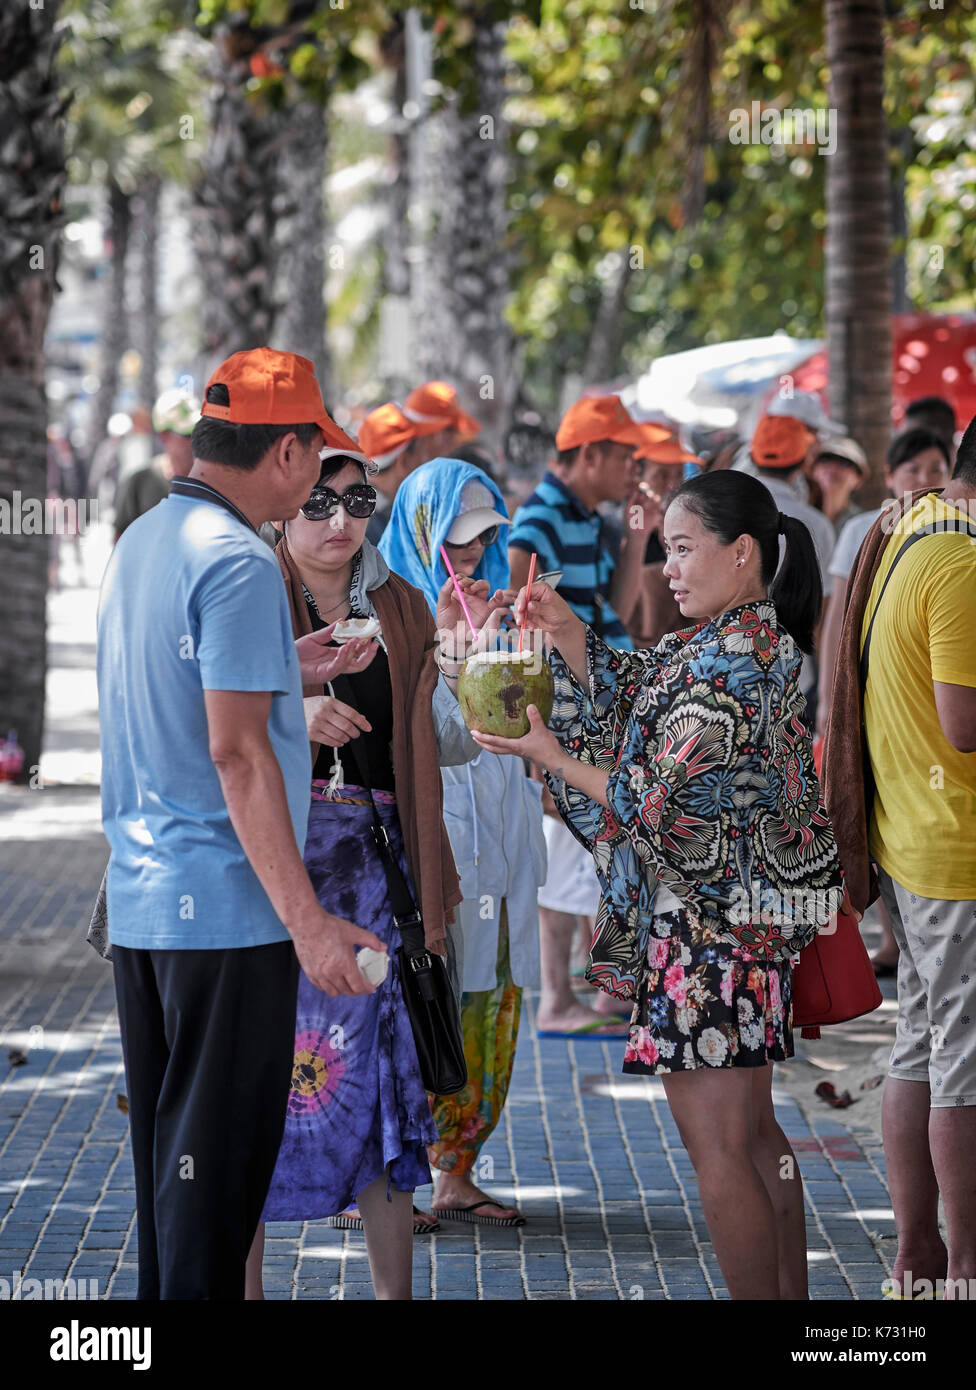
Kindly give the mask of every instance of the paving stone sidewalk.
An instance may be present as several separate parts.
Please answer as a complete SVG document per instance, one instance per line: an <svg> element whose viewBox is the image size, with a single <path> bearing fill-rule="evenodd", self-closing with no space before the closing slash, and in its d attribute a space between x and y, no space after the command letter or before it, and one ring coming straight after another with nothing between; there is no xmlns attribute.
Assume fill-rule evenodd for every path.
<svg viewBox="0 0 976 1390"><path fill-rule="evenodd" d="M99 1297L133 1299L136 1285L133 1178L111 969L85 944L85 928L108 851L99 827L97 791L90 785L7 791L0 799L0 1278L97 1280ZM529 1220L518 1230L444 1224L439 1234L415 1240L414 1292L420 1299L713 1299L726 1297L698 1202L695 1180L657 1079L622 1076L620 1041L536 1039L532 995L526 1001L511 1090L501 1124L481 1155L477 1179L503 1200L516 1200ZM777 1112L798 1157L806 1188L811 1296L825 1300L878 1298L894 1251L893 1224L879 1140L848 1128L837 1111L806 1109L777 1084ZM269 1226L265 1269L268 1296L277 1299L371 1298L363 1234L338 1231L321 1221ZM62 720L51 736L82 763L91 752L91 710L72 732ZM83 672L91 657L82 643L69 659ZM416 1194L421 1207L431 1199L428 1188Z"/></svg>
<svg viewBox="0 0 976 1390"><path fill-rule="evenodd" d="M0 1277L97 1280L101 1297L130 1298L136 1293L133 1185L122 1065L110 969L86 945L83 931L106 856L92 790L19 793L21 810L0 809ZM726 1296L699 1208L693 1174L657 1080L620 1075L620 1042L537 1040L530 996L504 1121L483 1152L479 1173L495 1194L518 1201L529 1221L520 1231L445 1225L439 1235L415 1240L415 1295L439 1299L712 1299ZM790 1095L777 1089L777 1111L798 1156L806 1187L812 1295L821 1299L877 1298L888 1269L892 1224L880 1146L856 1136L830 1113L807 1118ZM311 1221L268 1228L266 1285L272 1298L371 1298L363 1237ZM27 1058L20 1066L7 1061L12 1048Z"/></svg>

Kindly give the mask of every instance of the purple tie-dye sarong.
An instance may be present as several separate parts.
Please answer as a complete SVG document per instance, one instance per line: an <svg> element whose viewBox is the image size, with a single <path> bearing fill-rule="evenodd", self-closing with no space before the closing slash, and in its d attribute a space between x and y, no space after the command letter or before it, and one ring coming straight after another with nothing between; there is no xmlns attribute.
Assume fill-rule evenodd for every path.
<svg viewBox="0 0 976 1390"><path fill-rule="evenodd" d="M392 919L385 877L371 836L371 807L312 797L304 860L321 905L331 912L376 933L391 948L387 980L370 996L331 998L313 986L302 971L299 981L294 1068L283 1139L262 1216L263 1221L314 1220L341 1212L355 1201L356 1195L388 1169L392 1188L409 1192L432 1181L425 1148L438 1137L420 1075L412 1032L402 995L395 949L400 943ZM397 811L391 795L377 791L375 797L397 861L412 887ZM338 795L366 802L368 796L361 788L345 786Z"/></svg>

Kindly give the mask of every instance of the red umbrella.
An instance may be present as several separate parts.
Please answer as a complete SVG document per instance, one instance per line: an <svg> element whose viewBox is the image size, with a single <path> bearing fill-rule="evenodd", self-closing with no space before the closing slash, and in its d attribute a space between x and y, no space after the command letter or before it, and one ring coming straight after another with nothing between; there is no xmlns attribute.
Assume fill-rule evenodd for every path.
<svg viewBox="0 0 976 1390"><path fill-rule="evenodd" d="M976 414L976 313L933 314L929 313L895 314L893 321L893 424L897 429L903 424L907 404L929 394L942 396L952 404L960 427L964 428ZM827 409L828 379L827 351L819 351L791 372L795 388L819 392Z"/></svg>

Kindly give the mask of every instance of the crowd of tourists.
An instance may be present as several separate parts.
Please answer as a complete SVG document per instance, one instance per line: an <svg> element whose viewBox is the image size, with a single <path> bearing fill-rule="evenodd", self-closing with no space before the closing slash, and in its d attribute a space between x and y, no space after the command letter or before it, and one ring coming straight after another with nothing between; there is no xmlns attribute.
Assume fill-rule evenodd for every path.
<svg viewBox="0 0 976 1390"><path fill-rule="evenodd" d="M976 1278L976 1200L967 1161L976 1139L976 864L970 851L976 819L976 422L957 445L952 407L934 397L915 404L887 452L887 504L862 511L855 497L870 475L865 451L810 393L770 401L746 441L710 456L688 450L669 420L636 420L617 394L586 394L564 412L542 473L521 489L448 383L432 381L367 413L353 439L327 412L309 361L264 347L234 354L214 372L201 399L167 391L153 415L166 455L119 484L115 547L101 587L98 640L108 927L128 1087L137 1202L140 1299L261 1298L265 1225L321 1219L363 1230L377 1298L410 1298L413 1242L452 1221L518 1228L532 1216L493 1190L478 1159L504 1111L528 989L540 1037L618 1039L624 1072L659 1076L696 1174L710 1239L732 1298L805 1299L807 1290L803 1181L772 1105L773 1064L793 1057L794 970L817 937L878 904L884 934L873 971L897 976L899 1020L884 1097L885 1150L899 1240L895 1277ZM501 647L514 626L544 648L556 691L550 718L529 706L529 732L514 740L467 727L457 695L464 660ZM415 974L457 1024L459 1080L436 1091ZM757 892L815 908L773 920L732 910ZM413 1199L437 1176L426 1211Z"/></svg>

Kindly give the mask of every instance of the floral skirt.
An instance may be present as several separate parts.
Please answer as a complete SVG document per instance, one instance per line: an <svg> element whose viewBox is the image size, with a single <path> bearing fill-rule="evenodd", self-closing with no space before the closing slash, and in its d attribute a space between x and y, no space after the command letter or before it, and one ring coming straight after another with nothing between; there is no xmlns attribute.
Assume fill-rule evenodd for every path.
<svg viewBox="0 0 976 1390"><path fill-rule="evenodd" d="M387 884L371 833L372 817L364 789L346 786L335 801L312 794L304 861L319 901L327 910L375 933L389 946L390 962L386 979L371 995L328 997L300 973L298 994L294 1067L282 1142L261 1220L266 1221L311 1220L337 1214L353 1203L358 1193L385 1172L392 1189L409 1191L432 1181L425 1146L437 1139L402 991L396 949L400 943L389 905ZM403 874L411 882L394 796L375 791L379 814Z"/></svg>
<svg viewBox="0 0 976 1390"><path fill-rule="evenodd" d="M653 920L647 955L647 967L638 989L623 1066L625 1074L659 1074L707 1067L755 1067L792 1057L792 964L769 963L728 944L710 930L700 927L682 910L658 913Z"/></svg>
<svg viewBox="0 0 976 1390"><path fill-rule="evenodd" d="M522 989L514 984L510 962L507 903L503 900L500 908L495 990L463 993L461 997L461 1015L468 1080L464 1088L454 1096L432 1098L433 1114L440 1138L429 1150L430 1161L437 1169L459 1176L471 1170L480 1152L497 1125L509 1090L515 1055L521 1011Z"/></svg>

